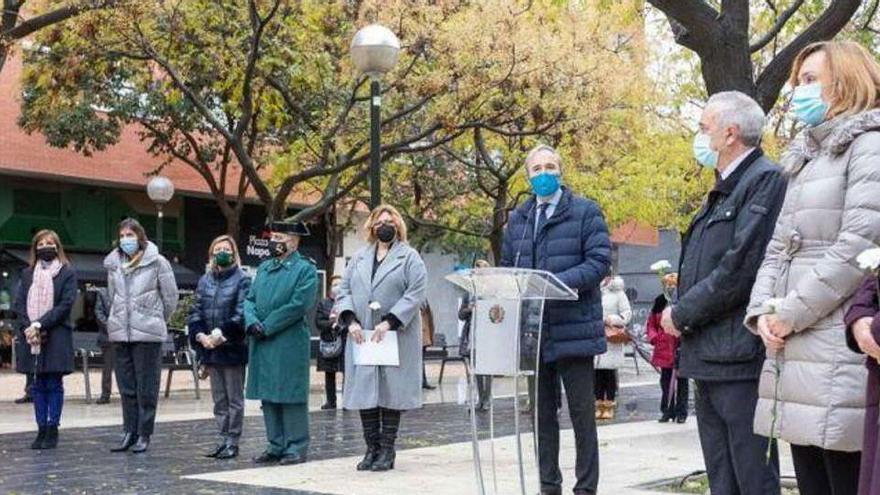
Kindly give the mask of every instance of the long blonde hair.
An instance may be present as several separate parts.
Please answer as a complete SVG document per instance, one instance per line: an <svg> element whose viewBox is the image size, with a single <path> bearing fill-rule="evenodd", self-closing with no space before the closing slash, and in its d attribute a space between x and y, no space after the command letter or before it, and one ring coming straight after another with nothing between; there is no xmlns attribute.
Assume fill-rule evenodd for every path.
<svg viewBox="0 0 880 495"><path fill-rule="evenodd" d="M37 246L41 241L47 238L55 243L57 250L58 260L65 265L70 265L69 259L66 255L62 244L60 238L56 232L48 229L44 229L35 234L32 240L30 252L29 264L32 269L37 264L37 253L36 255Z"/></svg>
<svg viewBox="0 0 880 495"><path fill-rule="evenodd" d="M386 212L390 214L397 231L397 239L404 242L407 242L407 226L398 210L394 207L386 204L382 204L373 209L369 217L365 223L364 227L366 231L366 240L371 244L378 241L373 230L373 225L381 214Z"/></svg>
<svg viewBox="0 0 880 495"><path fill-rule="evenodd" d="M237 244L233 237L226 235L221 235L213 240L208 250L209 270L213 271L218 268L215 263L213 252L215 247L222 242L226 242L230 244L232 248L233 257L234 261L234 265L240 267L241 261Z"/></svg>
<svg viewBox="0 0 880 495"><path fill-rule="evenodd" d="M864 47L858 43L850 41L827 41L814 43L804 48L798 55L793 64L789 82L792 87L799 85L798 76L805 60L810 56L820 51L825 53L832 83L828 89L830 99L826 118L830 120L835 117L855 115L880 106L880 65Z"/></svg>

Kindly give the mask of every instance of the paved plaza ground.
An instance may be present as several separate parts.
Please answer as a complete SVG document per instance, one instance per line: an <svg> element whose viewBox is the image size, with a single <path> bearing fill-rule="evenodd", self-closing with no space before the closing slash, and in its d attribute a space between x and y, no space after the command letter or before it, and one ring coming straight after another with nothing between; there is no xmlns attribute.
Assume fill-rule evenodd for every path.
<svg viewBox="0 0 880 495"><path fill-rule="evenodd" d="M448 370L442 387L426 393L426 407L403 415L396 470L388 473L358 473L353 468L364 451L357 412L319 410L323 396L319 386L313 387L310 418L311 437L310 462L300 466L256 468L249 459L264 448L264 431L258 403L248 403L241 458L221 462L201 457L214 443L210 395L205 389L200 400L195 400L190 377L175 375L172 397L161 400L153 446L148 455L112 454L107 450L120 438L118 398L107 407L84 403L81 376L70 376L65 384L70 398L65 407L60 446L56 451L33 451L27 448L34 434L30 406L13 405L10 400L21 392L22 377L0 372L0 484L0 494L89 493L138 494L169 493L192 494L333 494L360 495L410 493L462 495L476 492L469 415L464 404L464 380L459 365ZM703 469L694 417L684 425L656 423L659 395L657 375L642 362L640 375L631 363L621 374L621 399L618 419L599 428L601 468L600 494L658 494L648 486ZM498 385L497 415L505 419L496 426L496 436L501 437L495 446L498 493L512 493L515 486L512 383L504 381ZM574 469L573 439L564 409L561 464L568 484ZM792 473L787 448L783 448L783 474ZM429 366L429 378L436 383L439 365ZM312 384L323 384L316 373ZM480 416L481 427L486 428L486 419ZM531 435L524 435L523 440L528 446ZM482 450L487 458L488 444Z"/></svg>

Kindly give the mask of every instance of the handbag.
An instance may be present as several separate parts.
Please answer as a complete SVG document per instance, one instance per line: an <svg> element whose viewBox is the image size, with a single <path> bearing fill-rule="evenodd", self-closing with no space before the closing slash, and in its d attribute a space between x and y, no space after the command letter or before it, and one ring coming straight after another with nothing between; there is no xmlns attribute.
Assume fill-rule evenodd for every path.
<svg viewBox="0 0 880 495"><path fill-rule="evenodd" d="M336 332L333 340L327 341L320 339L319 344L319 350L320 356L324 359L334 359L341 356L344 346L344 341L341 332Z"/></svg>
<svg viewBox="0 0 880 495"><path fill-rule="evenodd" d="M605 331L607 342L613 344L624 344L628 343L632 340L624 328L606 326Z"/></svg>

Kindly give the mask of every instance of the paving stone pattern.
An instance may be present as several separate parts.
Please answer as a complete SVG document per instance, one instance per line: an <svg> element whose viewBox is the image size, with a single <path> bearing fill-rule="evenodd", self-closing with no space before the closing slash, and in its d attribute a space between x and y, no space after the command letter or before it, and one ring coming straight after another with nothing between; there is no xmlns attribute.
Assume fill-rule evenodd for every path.
<svg viewBox="0 0 880 495"><path fill-rule="evenodd" d="M0 494L75 494L102 493L119 495L164 493L197 494L272 494L317 495L298 491L271 489L185 479L181 476L255 467L250 458L262 452L265 445L262 417L247 417L241 444L241 456L235 460L219 461L202 457L215 443L213 420L158 423L149 453L145 455L113 454L108 449L120 440L119 426L62 430L59 448L53 451L35 451L28 449L34 433L0 434ZM404 413L398 446L402 450L470 441L470 421L466 406L446 403L429 405L420 410ZM364 449L359 418L357 412L335 411L318 411L309 415L312 440L309 454L310 460L317 460L361 455ZM659 387L642 386L621 390L618 422L644 421L658 417ZM496 414L507 420L496 423L496 436L513 434L513 400L496 401ZM570 428L567 412L563 410L560 417L563 428ZM488 425L485 417L480 415L481 426Z"/></svg>

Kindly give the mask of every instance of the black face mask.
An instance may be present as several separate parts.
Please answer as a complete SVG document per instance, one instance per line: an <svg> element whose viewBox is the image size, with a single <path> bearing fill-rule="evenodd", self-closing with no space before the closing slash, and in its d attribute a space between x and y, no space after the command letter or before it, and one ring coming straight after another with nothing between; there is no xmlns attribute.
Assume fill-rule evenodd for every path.
<svg viewBox="0 0 880 495"><path fill-rule="evenodd" d="M379 240L384 243L388 243L394 240L396 236L396 228L394 225L384 224L379 226L376 230L376 235Z"/></svg>
<svg viewBox="0 0 880 495"><path fill-rule="evenodd" d="M41 247L36 249L36 255L39 260L46 262L50 262L56 259L58 255L57 247L50 247Z"/></svg>
<svg viewBox="0 0 880 495"><path fill-rule="evenodd" d="M269 241L269 249L273 256L278 257L285 255L288 251L288 247L286 242L278 241Z"/></svg>

